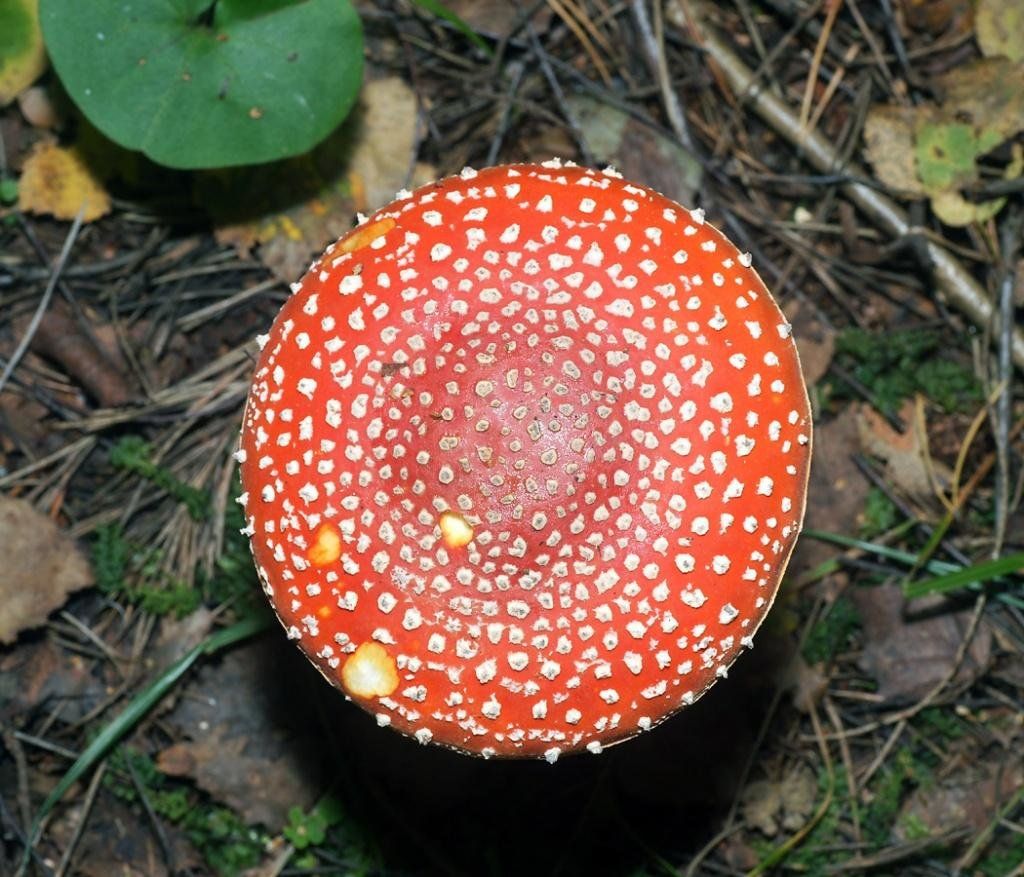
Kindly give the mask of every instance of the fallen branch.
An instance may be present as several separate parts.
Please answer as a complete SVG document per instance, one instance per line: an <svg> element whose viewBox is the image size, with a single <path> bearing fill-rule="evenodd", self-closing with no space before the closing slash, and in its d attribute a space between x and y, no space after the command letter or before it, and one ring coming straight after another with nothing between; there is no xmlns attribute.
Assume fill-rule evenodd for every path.
<svg viewBox="0 0 1024 877"><path fill-rule="evenodd" d="M679 7L693 34L740 100L750 105L758 115L780 135L799 148L807 162L824 174L840 172L863 178L867 176L862 168L845 164L829 139L817 132L806 130L800 123L798 111L767 89L735 53L730 45L707 25L709 11L702 0L684 0ZM914 250L925 255L938 289L948 302L996 341L1000 340L999 316L992 302L980 284L947 249L922 235L922 245ZM842 193L879 228L894 237L912 236L916 232L903 209L888 196L864 184L849 181L841 186ZM1024 370L1024 331L1014 327L1011 338L1012 360L1019 369Z"/></svg>

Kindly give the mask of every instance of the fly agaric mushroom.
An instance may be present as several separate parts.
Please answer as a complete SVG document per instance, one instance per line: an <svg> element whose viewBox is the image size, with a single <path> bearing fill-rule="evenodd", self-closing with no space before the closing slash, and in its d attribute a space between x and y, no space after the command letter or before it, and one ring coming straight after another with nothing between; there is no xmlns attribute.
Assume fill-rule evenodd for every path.
<svg viewBox="0 0 1024 877"><path fill-rule="evenodd" d="M651 727L706 692L750 641L773 599L801 525L810 456L810 410L790 329L750 262L702 216L615 174L553 162L471 171L398 197L328 249L297 286L266 337L246 408L239 456L249 534L261 581L289 635L327 679L386 725L417 738L479 755L547 757L585 748L593 752Z"/></svg>

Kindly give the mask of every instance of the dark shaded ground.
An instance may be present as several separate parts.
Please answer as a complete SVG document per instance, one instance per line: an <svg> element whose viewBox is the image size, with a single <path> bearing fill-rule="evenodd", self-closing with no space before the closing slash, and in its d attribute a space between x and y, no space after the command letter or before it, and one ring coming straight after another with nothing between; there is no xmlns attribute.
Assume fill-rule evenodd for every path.
<svg viewBox="0 0 1024 877"><path fill-rule="evenodd" d="M115 199L111 215L80 228L39 324L33 324L70 224L4 207L0 215L0 371L28 344L0 389L0 491L55 523L91 557L91 577L69 562L74 545L30 525L0 533L0 551L19 560L0 567L0 599L13 634L0 650L0 874L15 874L33 815L79 751L191 646L245 612L256 586L238 527L233 451L257 333L266 328L300 267L380 191L487 162L560 157L606 163L695 205L751 252L796 328L817 422L808 526L876 543L876 548L804 538L759 643L705 699L649 734L604 753L547 764L475 761L387 734L328 687L276 631L197 665L68 792L45 824L29 873L74 875L331 874L744 874L748 873L1024 876L1024 593L1019 575L1003 575L921 605L901 590L916 558L966 566L1024 550L1020 371L1010 368L1013 340L996 333L991 315L1000 309L1020 326L1021 134L1024 110L1001 86L1021 74L1012 61L995 79L958 81L974 102L943 108L948 84L983 53L967 0L729 4L556 2L523 5L463 0L452 4L496 51L491 59L407 3L363 3L370 74L361 115L308 164L192 177L141 165L101 141L100 152L122 172L105 179ZM974 156L950 190L916 192L913 134L922 123L1000 130L996 147ZM0 110L5 166L16 176L41 132L13 105ZM935 202L952 196L1008 199L993 217L957 227ZM343 816L307 848L294 828L326 792L339 799ZM735 53L780 105L770 112L737 89L728 53ZM873 112L884 105L936 115L883 129ZM821 168L800 118L837 154L835 167ZM12 592L38 597L37 618L14 619ZM908 220L902 231L879 215L878 195ZM57 133L66 141L87 139L71 112ZM359 168L335 180L340 154ZM360 142L381 162L358 164ZM52 573L33 560L49 549Z"/></svg>

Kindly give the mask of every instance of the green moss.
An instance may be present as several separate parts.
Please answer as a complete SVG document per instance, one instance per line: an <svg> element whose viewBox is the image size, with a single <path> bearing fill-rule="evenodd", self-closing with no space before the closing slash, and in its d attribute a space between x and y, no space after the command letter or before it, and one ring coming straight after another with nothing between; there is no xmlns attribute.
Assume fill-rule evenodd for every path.
<svg viewBox="0 0 1024 877"><path fill-rule="evenodd" d="M871 487L867 495L860 532L860 538L869 540L895 526L899 518L899 512L896 506L882 490L876 487Z"/></svg>
<svg viewBox="0 0 1024 877"><path fill-rule="evenodd" d="M150 757L129 747L121 746L112 753L104 780L105 789L125 803L137 803L141 787L152 810L159 816L180 828L207 863L221 877L232 877L258 864L270 836L264 830L247 824L231 809L213 802L186 783L169 777L160 772ZM132 773L138 782L133 781Z"/></svg>
<svg viewBox="0 0 1024 877"><path fill-rule="evenodd" d="M185 506L193 520L204 521L209 517L209 495L179 480L165 467L152 463L152 447L139 436L124 436L112 449L110 455L111 462L115 467L136 473L162 490Z"/></svg>
<svg viewBox="0 0 1024 877"><path fill-rule="evenodd" d="M174 615L181 618L197 609L201 600L201 593L189 584L172 576L161 567L161 553L153 549L146 550L127 539L120 525L110 524L99 527L95 532L92 545L92 558L97 587L108 596L133 604L154 615Z"/></svg>
<svg viewBox="0 0 1024 877"><path fill-rule="evenodd" d="M828 663L843 649L849 644L851 638L860 627L860 617L853 603L845 597L841 597L832 604L829 610L810 630L804 644L802 653L805 660L811 664Z"/></svg>
<svg viewBox="0 0 1024 877"><path fill-rule="evenodd" d="M894 413L903 400L920 393L947 412L969 408L982 399L981 387L969 369L944 357L939 334L926 330L905 330L876 334L857 329L850 329L839 334L836 345L841 363L857 381L870 391L876 404L886 413ZM836 395L856 396L856 392L837 378Z"/></svg>

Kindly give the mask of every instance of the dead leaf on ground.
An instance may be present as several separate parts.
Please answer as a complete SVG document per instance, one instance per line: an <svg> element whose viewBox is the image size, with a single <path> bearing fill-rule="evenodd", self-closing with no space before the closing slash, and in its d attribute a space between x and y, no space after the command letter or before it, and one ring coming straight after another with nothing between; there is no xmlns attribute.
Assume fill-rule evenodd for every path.
<svg viewBox="0 0 1024 877"><path fill-rule="evenodd" d="M860 449L855 406L848 406L836 418L815 427L814 452L812 459L805 526L823 531L847 534L857 532L868 494L868 483L850 458ZM798 575L808 572L839 553L836 547L815 539L804 538L799 541L790 567L792 572Z"/></svg>
<svg viewBox="0 0 1024 877"><path fill-rule="evenodd" d="M902 433L893 428L877 411L867 404L857 405L857 422L861 445L864 452L882 460L885 465L885 477L895 488L916 501L934 504L936 499L936 479L940 488L950 485L952 473L947 466L930 456L926 427L914 401L909 399L901 408L899 414L902 421L908 425L906 431Z"/></svg>
<svg viewBox="0 0 1024 877"><path fill-rule="evenodd" d="M584 95L574 95L566 99L577 116L584 141L596 161L616 167L626 178L645 184L683 205L693 205L702 179L702 168L699 162L675 141L644 125L625 112L595 98Z"/></svg>
<svg viewBox="0 0 1024 877"><path fill-rule="evenodd" d="M780 827L787 832L797 831L806 823L813 810L817 794L817 783L813 773L806 765L798 764L790 767L779 780L759 780L748 784L741 797L741 807L744 820L767 836L772 837L778 834Z"/></svg>
<svg viewBox="0 0 1024 877"><path fill-rule="evenodd" d="M905 197L930 197L935 214L948 225L961 226L991 218L1005 205L1005 198L971 202L960 193L963 188L980 181L978 160L1024 129L1024 65L999 56L959 65L934 81L942 101L914 106L881 105L871 108L865 123L865 155L881 182ZM1003 178L1014 179L1024 173L1024 154L1015 146L1003 168Z"/></svg>
<svg viewBox="0 0 1024 877"><path fill-rule="evenodd" d="M493 36L503 36L509 33L516 23L522 10L528 7L506 0L446 0L445 5L471 27L476 32ZM535 30L544 31L551 19L551 10L546 4L541 6L530 19Z"/></svg>
<svg viewBox="0 0 1024 877"><path fill-rule="evenodd" d="M73 220L83 210L83 222L93 221L109 213L111 206L110 197L98 178L74 148L65 148L50 142L40 142L34 147L24 163L18 191L18 206L23 211L52 216L62 220Z"/></svg>
<svg viewBox="0 0 1024 877"><path fill-rule="evenodd" d="M104 679L96 674L91 660L76 654L70 654L48 637L35 642L25 642L0 657L0 720L6 720L41 706L53 711L63 722L75 723L98 707L109 694Z"/></svg>
<svg viewBox="0 0 1024 877"><path fill-rule="evenodd" d="M351 229L356 213L370 212L390 202L400 189L425 183L434 178L435 169L415 162L420 123L416 95L400 77L387 77L366 82L356 109L341 128L310 154L276 164L272 176L258 168L246 168L208 173L197 178L197 197L219 222L216 234L220 242L233 244L243 255L259 244L258 257L280 280L291 283L304 273L316 253ZM235 215L238 205L244 205L248 215Z"/></svg>
<svg viewBox="0 0 1024 877"><path fill-rule="evenodd" d="M835 347L835 331L816 315L812 306L792 298L783 309L788 321L792 324L794 337L797 347L802 370L806 383L810 386L816 385L827 372L833 358Z"/></svg>
<svg viewBox="0 0 1024 877"><path fill-rule="evenodd" d="M3 18L10 29L4 36L0 54L0 106L7 105L36 80L46 68L47 58L39 23L38 0L8 0L4 3Z"/></svg>
<svg viewBox="0 0 1024 877"><path fill-rule="evenodd" d="M906 801L893 830L899 840L912 840L924 826L932 834L939 834L966 827L977 833L990 823L1000 806L1005 804L1010 796L1024 784L1024 767L1017 759L1014 763L992 766L986 765L985 759L977 758L951 775L936 782L916 788Z"/></svg>
<svg viewBox="0 0 1024 877"><path fill-rule="evenodd" d="M283 703L289 693L265 682L267 676L280 672L281 643L277 639L267 638L229 652L220 662L204 666L195 680L188 685L172 712L164 718L184 739L161 752L157 762L160 769L171 775L192 777L201 789L240 812L248 823L259 823L274 829L286 822L288 809L295 805L307 810L322 792L320 762L313 731L299 727L293 704Z"/></svg>
<svg viewBox="0 0 1024 877"><path fill-rule="evenodd" d="M1003 56L1017 62L1024 60L1024 9L1019 0L978 0L975 16L975 29L978 42L983 54L988 57Z"/></svg>
<svg viewBox="0 0 1024 877"><path fill-rule="evenodd" d="M944 35L952 29L954 33L962 33L969 28L972 20L971 11L971 0L899 0L904 19L911 28L936 36Z"/></svg>
<svg viewBox="0 0 1024 877"><path fill-rule="evenodd" d="M884 704L907 703L924 696L950 672L970 624L971 610L950 611L948 602L942 597L920 599L908 604L898 583L880 586L853 588L848 592L861 618L865 646L860 661L862 668L876 680L878 694ZM955 685L966 684L977 678L985 671L991 656L992 635L990 625L982 618L953 680Z"/></svg>
<svg viewBox="0 0 1024 877"><path fill-rule="evenodd" d="M3 573L0 578L0 643L12 644L20 632L43 624L51 612L63 605L71 593L94 584L90 564L79 551L73 539L59 529L55 523L24 500L0 496L0 557L4 558Z"/></svg>

